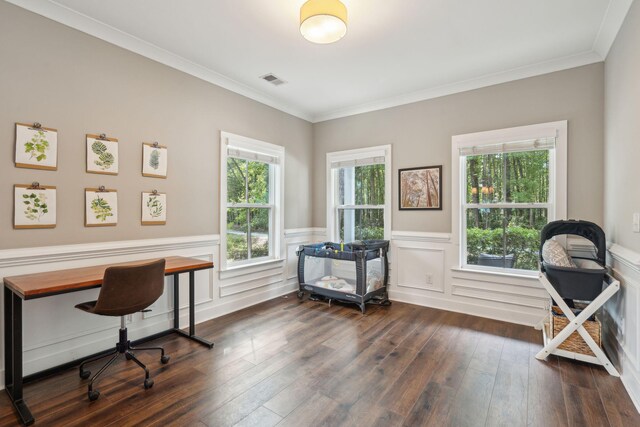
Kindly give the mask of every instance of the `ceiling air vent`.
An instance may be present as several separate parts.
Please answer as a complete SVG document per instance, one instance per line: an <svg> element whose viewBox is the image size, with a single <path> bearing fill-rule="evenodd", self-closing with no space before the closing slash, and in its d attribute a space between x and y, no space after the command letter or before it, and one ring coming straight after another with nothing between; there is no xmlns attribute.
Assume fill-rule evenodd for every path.
<svg viewBox="0 0 640 427"><path fill-rule="evenodd" d="M270 73L260 77L262 79L274 85L274 86L278 86L286 83L285 81Z"/></svg>

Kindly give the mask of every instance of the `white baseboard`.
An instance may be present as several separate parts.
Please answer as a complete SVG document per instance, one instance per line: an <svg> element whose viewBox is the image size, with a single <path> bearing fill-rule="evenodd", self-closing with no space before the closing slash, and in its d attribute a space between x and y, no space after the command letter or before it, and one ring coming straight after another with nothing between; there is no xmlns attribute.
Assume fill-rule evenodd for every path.
<svg viewBox="0 0 640 427"><path fill-rule="evenodd" d="M621 375L621 379L637 409L640 413L640 272L640 253L616 244L609 245L609 262L613 275L621 282L621 289L605 306L605 312L603 330L605 348Z"/></svg>
<svg viewBox="0 0 640 427"><path fill-rule="evenodd" d="M99 290L93 289L84 291L28 301L23 304L24 316L24 371L26 375L68 362L81 359L96 352L110 348L117 339L117 325L113 320L97 316L89 316L72 308L79 302L95 298ZM204 235L169 238L137 240L8 250L0 251L0 281L3 277L23 274L176 255L213 260L217 271L219 256L219 235ZM289 272L298 261L289 254L284 260L268 270L253 272L252 276L260 286L236 286L231 293L221 291L234 286L234 278L220 277L218 273L210 270L196 272L196 323L204 322L291 292L296 289L297 281L289 280ZM152 306L154 311L148 315L134 315L128 326L131 339L136 339L169 329L172 325L171 278L167 278L167 292ZM285 245L293 246L297 242L314 241L317 229L286 230ZM188 281L183 277L180 283L180 326L188 325L187 292ZM0 388L4 387L4 371L2 377Z"/></svg>
<svg viewBox="0 0 640 427"><path fill-rule="evenodd" d="M456 301L446 298L435 296L427 296L392 290L389 293L391 300L454 312L518 324L535 327L539 323L541 318L538 313L526 313L516 310L510 310L502 308L491 307L486 305Z"/></svg>

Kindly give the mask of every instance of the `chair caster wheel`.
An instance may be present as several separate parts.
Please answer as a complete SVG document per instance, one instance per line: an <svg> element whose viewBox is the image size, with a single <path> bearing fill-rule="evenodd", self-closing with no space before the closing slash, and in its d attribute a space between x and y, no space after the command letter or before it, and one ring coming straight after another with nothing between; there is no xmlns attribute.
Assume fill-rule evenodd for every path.
<svg viewBox="0 0 640 427"><path fill-rule="evenodd" d="M150 379L145 379L144 384L144 388L147 389L151 389L149 388L153 387L154 383L153 379L148 378Z"/></svg>
<svg viewBox="0 0 640 427"><path fill-rule="evenodd" d="M161 363L163 364L167 364L169 362L170 358L171 357L166 355L161 357Z"/></svg>
<svg viewBox="0 0 640 427"><path fill-rule="evenodd" d="M92 390L88 392L88 397L90 401L96 401L99 397L101 392Z"/></svg>
<svg viewBox="0 0 640 427"><path fill-rule="evenodd" d="M302 299L304 295L304 292L300 291L298 292L297 293L297 297L300 299Z"/></svg>
<svg viewBox="0 0 640 427"><path fill-rule="evenodd" d="M126 360L132 360L132 358L130 354L129 353L125 353L125 356Z"/></svg>
<svg viewBox="0 0 640 427"><path fill-rule="evenodd" d="M91 373L91 371L87 371L81 370L79 374L80 378L84 379L88 379L90 377Z"/></svg>

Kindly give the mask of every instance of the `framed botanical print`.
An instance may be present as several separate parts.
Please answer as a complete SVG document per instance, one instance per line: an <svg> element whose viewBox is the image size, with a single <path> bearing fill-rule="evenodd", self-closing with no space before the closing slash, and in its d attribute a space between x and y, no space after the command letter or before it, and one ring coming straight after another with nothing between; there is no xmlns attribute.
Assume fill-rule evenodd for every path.
<svg viewBox="0 0 640 427"><path fill-rule="evenodd" d="M142 214L141 225L166 225L167 207L167 198L165 193L160 193L155 190L151 192L142 192Z"/></svg>
<svg viewBox="0 0 640 427"><path fill-rule="evenodd" d="M114 175L118 174L119 161L118 152L118 140L114 138L108 138L103 134L99 135L87 134L86 137L87 162L86 171L92 173Z"/></svg>
<svg viewBox="0 0 640 427"><path fill-rule="evenodd" d="M37 123L32 124L16 123L15 167L47 170L57 170L57 130L55 129L44 127Z"/></svg>
<svg viewBox="0 0 640 427"><path fill-rule="evenodd" d="M442 210L442 165L439 166L433 166L409 168L399 170L399 210Z"/></svg>
<svg viewBox="0 0 640 427"><path fill-rule="evenodd" d="M105 189L103 186L99 188L85 188L85 227L110 226L116 226L118 219L118 206L117 191L112 189Z"/></svg>
<svg viewBox="0 0 640 427"><path fill-rule="evenodd" d="M22 229L55 228L56 224L56 186L42 186L35 182L30 185L24 185L16 184L14 187L14 229Z"/></svg>
<svg viewBox="0 0 640 427"><path fill-rule="evenodd" d="M166 146L163 146L156 143L143 143L143 153L142 157L143 161L142 168L142 175L146 177L165 178L167 177L168 162L168 150Z"/></svg>

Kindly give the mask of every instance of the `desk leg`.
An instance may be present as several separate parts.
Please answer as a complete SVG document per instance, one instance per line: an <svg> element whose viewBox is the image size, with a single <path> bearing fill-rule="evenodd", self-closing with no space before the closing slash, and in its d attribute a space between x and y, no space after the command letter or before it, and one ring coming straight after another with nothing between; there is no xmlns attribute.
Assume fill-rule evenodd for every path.
<svg viewBox="0 0 640 427"><path fill-rule="evenodd" d="M22 299L5 286L4 297L4 307L5 311L4 322L5 344L5 389L11 400L23 424L28 425L33 424L35 420L23 398L23 370L22 337Z"/></svg>
<svg viewBox="0 0 640 427"><path fill-rule="evenodd" d="M180 335L195 341L212 349L215 344L211 342L195 335L195 272L191 271L189 274L189 333L182 331L179 327L179 274L174 274L174 331Z"/></svg>

